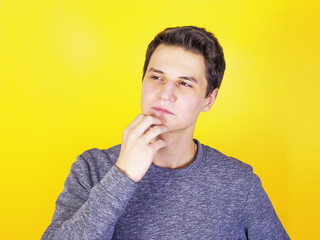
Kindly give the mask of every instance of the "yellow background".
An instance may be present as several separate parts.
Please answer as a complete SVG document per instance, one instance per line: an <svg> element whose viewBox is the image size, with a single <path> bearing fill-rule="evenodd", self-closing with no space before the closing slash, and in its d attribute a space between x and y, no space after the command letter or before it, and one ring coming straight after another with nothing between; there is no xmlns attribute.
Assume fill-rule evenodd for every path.
<svg viewBox="0 0 320 240"><path fill-rule="evenodd" d="M1 0L0 8L0 144L1 170L0 239L39 239L51 220L56 199L63 188L63 184L77 155L90 148L107 148L121 142L122 131L140 111L140 98L141 76L146 47L156 33L169 26L186 25L198 25L214 32L224 48L227 67L218 99L209 113L203 113L199 119L195 135L201 142L252 165L259 176L282 222L292 239L317 239L319 223L320 156L319 69L320 61L319 0L289 1L270 0L259 1L255 0L139 1L21 0Z"/></svg>

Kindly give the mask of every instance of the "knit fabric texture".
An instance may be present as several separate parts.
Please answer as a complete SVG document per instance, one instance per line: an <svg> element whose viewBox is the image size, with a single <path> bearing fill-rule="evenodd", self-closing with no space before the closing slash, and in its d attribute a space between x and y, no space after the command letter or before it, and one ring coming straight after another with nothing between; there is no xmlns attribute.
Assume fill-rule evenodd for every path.
<svg viewBox="0 0 320 240"><path fill-rule="evenodd" d="M153 164L140 182L136 183L126 176L115 166L120 150L120 144L106 150L91 149L78 156L77 161L72 165L70 173L66 179L64 189L56 201L56 207L52 221L42 237L43 240L54 239L94 240L117 239L129 240L134 239L148 240L153 239L191 239L242 240L247 239L262 240L281 240L290 239L277 216L271 203L261 184L259 177L253 173L252 167L234 158L229 157L210 147L193 140L199 145L195 160L186 167L178 169L170 169L159 167Z"/></svg>

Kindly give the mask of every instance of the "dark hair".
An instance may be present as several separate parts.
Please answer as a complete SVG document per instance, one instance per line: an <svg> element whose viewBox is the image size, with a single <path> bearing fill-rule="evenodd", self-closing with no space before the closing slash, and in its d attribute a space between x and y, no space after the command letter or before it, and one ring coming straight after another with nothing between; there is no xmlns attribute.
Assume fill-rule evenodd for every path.
<svg viewBox="0 0 320 240"><path fill-rule="evenodd" d="M185 26L181 27L167 28L158 34L150 43L146 52L146 56L143 71L143 78L145 74L151 57L155 49L161 44L169 46L174 46L181 47L194 53L203 55L204 59L205 59L207 84L206 97L208 97L214 89L220 87L223 76L225 69L225 63L223 50L221 46L216 38L212 33L207 31L203 28L199 28L194 26Z"/></svg>

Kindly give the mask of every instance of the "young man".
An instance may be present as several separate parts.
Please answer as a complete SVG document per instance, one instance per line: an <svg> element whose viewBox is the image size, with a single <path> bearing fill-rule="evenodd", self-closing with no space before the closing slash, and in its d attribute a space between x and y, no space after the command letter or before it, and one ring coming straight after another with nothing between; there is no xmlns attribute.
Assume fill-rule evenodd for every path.
<svg viewBox="0 0 320 240"><path fill-rule="evenodd" d="M225 68L223 51L216 38L204 29L191 26L183 27L169 28L158 34L148 47L144 68L141 96L141 112L124 131L121 144L106 150L92 149L83 153L72 166L63 191L57 199L55 212L51 223L41 239L199 239L289 239L276 214L257 176L253 174L251 167L210 147L201 144L193 138L196 121L200 112L210 110L217 96Z"/></svg>

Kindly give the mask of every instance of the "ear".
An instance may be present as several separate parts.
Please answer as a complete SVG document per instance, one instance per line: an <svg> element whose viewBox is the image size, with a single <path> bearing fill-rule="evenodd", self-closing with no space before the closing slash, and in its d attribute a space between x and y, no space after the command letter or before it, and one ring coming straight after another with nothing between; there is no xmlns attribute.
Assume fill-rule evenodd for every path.
<svg viewBox="0 0 320 240"><path fill-rule="evenodd" d="M217 97L218 93L218 90L220 89L216 88L212 91L212 92L206 99L207 102L206 103L203 109L201 110L204 112L206 112L210 110Z"/></svg>

